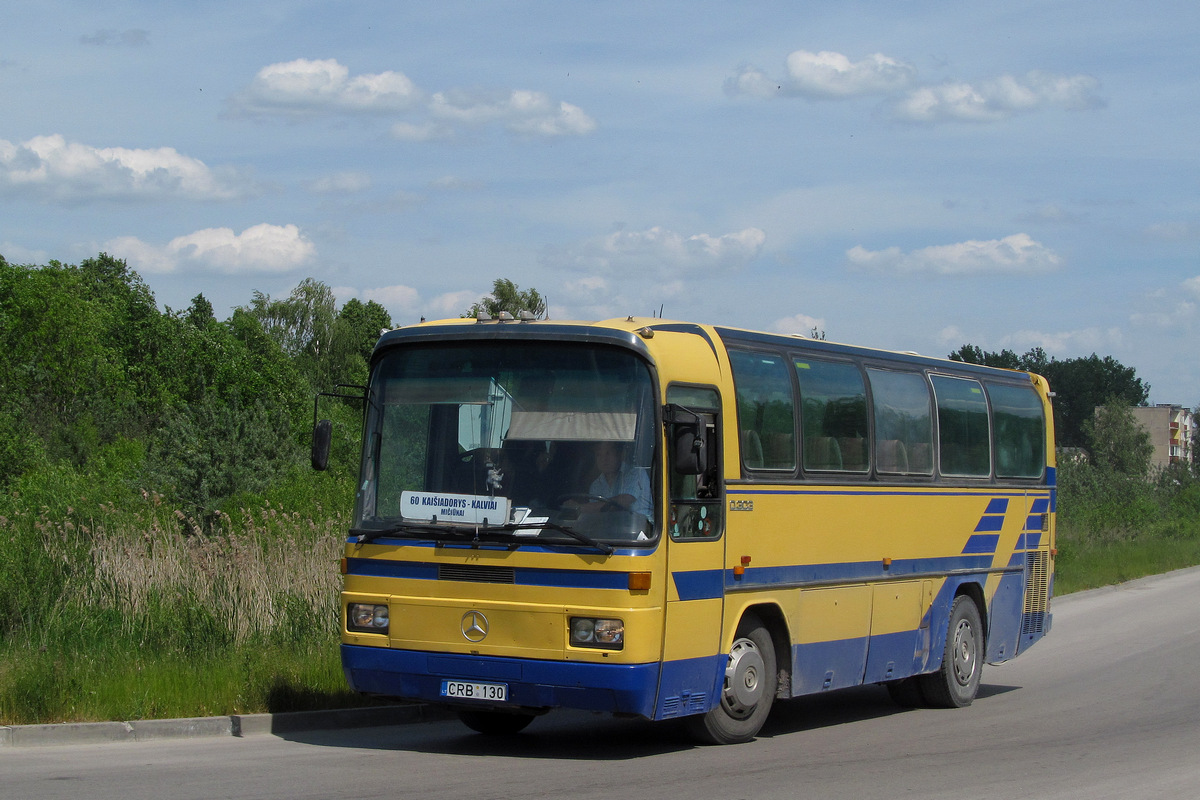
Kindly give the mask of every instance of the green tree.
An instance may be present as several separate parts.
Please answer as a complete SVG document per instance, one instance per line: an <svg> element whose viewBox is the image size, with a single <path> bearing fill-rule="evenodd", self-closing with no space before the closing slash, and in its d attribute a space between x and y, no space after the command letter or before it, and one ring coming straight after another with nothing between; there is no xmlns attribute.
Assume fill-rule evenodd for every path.
<svg viewBox="0 0 1200 800"><path fill-rule="evenodd" d="M1150 386L1137 377L1134 368L1125 366L1111 356L1100 357L1094 354L1087 357L1049 362L1042 373L1055 393L1054 404L1057 435L1060 446L1087 446L1087 436L1084 426L1093 416L1097 408L1114 398L1128 406L1144 406L1148 398Z"/></svg>
<svg viewBox="0 0 1200 800"><path fill-rule="evenodd" d="M367 364L382 331L392 328L392 321L389 313L383 306L372 300L364 304L355 297L346 302L338 313L334 325L334 350L339 363L331 372L334 383L363 383L366 378Z"/></svg>
<svg viewBox="0 0 1200 800"><path fill-rule="evenodd" d="M150 332L158 323L152 297L124 268L124 264L103 256L78 268L53 261L41 268L4 264L0 271L0 392L6 407L17 412L32 437L41 441L48 456L83 465L99 444L144 431L146 407L154 407L159 399L156 382L144 366L142 347L152 345Z"/></svg>
<svg viewBox="0 0 1200 800"><path fill-rule="evenodd" d="M210 324L216 322L214 311L212 305L202 293L192 299L191 304L186 313L186 318L194 327L202 329L206 328Z"/></svg>
<svg viewBox="0 0 1200 800"><path fill-rule="evenodd" d="M330 287L312 278L307 278L295 287L287 299L275 299L257 290L253 294L249 311L261 324L265 332L276 341L288 356L317 358L329 345L332 335L333 322L336 316L336 301Z"/></svg>
<svg viewBox="0 0 1200 800"><path fill-rule="evenodd" d="M517 318L522 311L527 311L540 320L545 314L547 307L545 298L533 288L523 291L511 280L504 278L499 278L494 281L492 293L483 297L461 316L466 317L475 317L482 311L493 317L497 317L502 312L506 312Z"/></svg>
<svg viewBox="0 0 1200 800"><path fill-rule="evenodd" d="M1090 456L1092 464L1098 468L1129 477L1142 478L1148 475L1153 449L1149 434L1138 424L1127 403L1122 398L1114 397L1095 410L1094 418L1083 425L1090 441Z"/></svg>
<svg viewBox="0 0 1200 800"><path fill-rule="evenodd" d="M299 447L294 438L290 418L262 400L244 404L236 398L228 401L209 395L196 404L166 412L148 460L150 475L176 499L204 511L220 508L223 501L238 492L258 492L289 470L299 459Z"/></svg>

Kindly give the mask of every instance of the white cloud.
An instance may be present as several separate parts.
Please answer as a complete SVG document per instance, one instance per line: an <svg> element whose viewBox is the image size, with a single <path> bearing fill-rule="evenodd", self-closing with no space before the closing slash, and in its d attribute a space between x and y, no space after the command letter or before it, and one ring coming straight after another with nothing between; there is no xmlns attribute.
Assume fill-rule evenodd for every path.
<svg viewBox="0 0 1200 800"><path fill-rule="evenodd" d="M230 200L246 192L247 186L230 170L214 171L201 161L184 155L169 147L150 149L100 148L68 141L62 135L38 136L19 144L0 139L0 192L19 191L22 195L62 201L79 201L97 199L145 199L178 198L194 200Z"/></svg>
<svg viewBox="0 0 1200 800"><path fill-rule="evenodd" d="M298 59L294 61L271 64L260 69L248 87L230 100L234 110L249 115L279 115L301 117L329 114L394 113L411 107L422 99L422 93L406 75L391 71L350 77L349 69L334 59L318 60Z"/></svg>
<svg viewBox="0 0 1200 800"><path fill-rule="evenodd" d="M952 121L995 122L1020 114L1051 107L1072 110L1094 109L1105 105L1098 93L1098 80L1088 75L1061 75L1034 70L1021 77L1006 74L977 82L949 81L939 84L916 85L919 71L911 64L877 52L856 62L839 52L797 50L787 56L785 75L777 80L755 66L744 65L725 81L725 91L731 95L774 96L801 96L811 98L843 99L873 95L889 97L888 106L893 119L910 122L933 123Z"/></svg>
<svg viewBox="0 0 1200 800"><path fill-rule="evenodd" d="M1073 110L1091 109L1103 106L1103 102L1096 93L1098 82L1095 78L1084 75L1065 76L1033 71L1022 78L1006 75L976 83L950 82L916 88L892 104L891 113L896 119L912 122L932 123L948 121L995 122L1020 114L1051 107Z"/></svg>
<svg viewBox="0 0 1200 800"><path fill-rule="evenodd" d="M814 329L823 332L826 326L826 319L813 317L801 313L789 317L777 320L770 325L770 330L778 333L789 334L800 334L808 337Z"/></svg>
<svg viewBox="0 0 1200 800"><path fill-rule="evenodd" d="M1061 258L1050 249L1022 232L1001 239L984 241L972 240L954 244L933 246L904 253L897 246L873 252L858 245L846 252L850 266L899 273L929 273L943 275L1039 273L1056 269L1061 263Z"/></svg>
<svg viewBox="0 0 1200 800"><path fill-rule="evenodd" d="M370 188L372 182L370 177L367 173L350 171L344 171L321 177L307 184L309 189L315 193L322 194L350 194L359 192Z"/></svg>
<svg viewBox="0 0 1200 800"><path fill-rule="evenodd" d="M683 270L740 269L759 254L766 239L765 232L757 228L749 228L736 232L717 236L701 233L688 236L656 226L644 231L617 231L606 236L584 241L550 259L586 272L615 273L644 273L674 278Z"/></svg>
<svg viewBox="0 0 1200 800"><path fill-rule="evenodd" d="M429 182L430 188L442 191L476 191L485 187L485 182L477 180L469 180L451 175L447 175Z"/></svg>
<svg viewBox="0 0 1200 800"><path fill-rule="evenodd" d="M846 98L866 95L889 94L909 86L916 79L917 69L911 65L879 53L872 54L855 63L843 54L829 51L813 52L798 49L786 58L786 77L775 81L757 68L743 67L726 82L726 90L733 94L748 94L758 96L770 96L778 93L816 98Z"/></svg>
<svg viewBox="0 0 1200 800"><path fill-rule="evenodd" d="M1105 328L1092 327L1072 331L1046 332L1027 330L1018 331L1001 339L999 347L1013 350L1017 352L1025 352L1035 347L1042 347L1049 355L1073 357L1077 354L1120 350L1124 344L1124 335L1120 328L1113 327Z"/></svg>
<svg viewBox="0 0 1200 800"><path fill-rule="evenodd" d="M394 314L398 311L410 311L416 308L419 302L419 292L414 288L404 285L394 285L364 290L361 294L362 299L369 301L375 301L386 308Z"/></svg>
<svg viewBox="0 0 1200 800"><path fill-rule="evenodd" d="M843 54L826 51L816 53L800 50L790 54L787 59L788 84L793 92L811 96L844 97L891 92L909 85L916 77L915 67L877 52L858 62L852 62Z"/></svg>
<svg viewBox="0 0 1200 800"><path fill-rule="evenodd" d="M477 292L469 290L459 290L441 294L423 305L428 318L450 318L457 317L468 309L488 292Z"/></svg>
<svg viewBox="0 0 1200 800"><path fill-rule="evenodd" d="M239 234L228 228L209 228L175 238L164 247L157 247L134 237L120 237L109 241L102 247L106 252L127 260L138 272L157 273L173 272L186 266L231 274L243 272L288 272L310 262L315 254L315 246L292 224L279 226L263 223L249 228Z"/></svg>
<svg viewBox="0 0 1200 800"><path fill-rule="evenodd" d="M1120 350L1126 341L1122 329L1115 327L1092 327L1067 331L1049 332L1033 330L1020 330L990 341L987 336L979 333L966 333L956 326L949 326L940 330L935 339L942 347L955 349L966 343L972 343L986 350L996 350L1008 349L1020 354L1038 347L1042 348L1048 355L1061 358L1076 357L1082 353L1102 352Z"/></svg>
<svg viewBox="0 0 1200 800"><path fill-rule="evenodd" d="M453 127L446 125L427 121L422 123L398 122L392 125L391 130L392 137L400 141L421 142L443 140L453 137L454 132Z"/></svg>
<svg viewBox="0 0 1200 800"><path fill-rule="evenodd" d="M555 102L545 93L523 90L488 93L454 90L434 93L429 109L435 119L454 122L468 126L479 126L492 123L500 124L513 132L526 135L552 137L568 135L584 135L596 129L596 122L578 107L565 102Z"/></svg>
<svg viewBox="0 0 1200 800"><path fill-rule="evenodd" d="M1183 288L1196 296L1200 299L1200 276L1196 276L1188 279L1183 282Z"/></svg>
<svg viewBox="0 0 1200 800"><path fill-rule="evenodd" d="M686 278L657 279L641 273L612 279L596 275L589 275L567 281L557 288L554 297L565 301L552 305L551 314L559 319L602 319L622 317L632 314L639 316L660 316L663 311L669 318L679 312L674 301L682 297L689 308L694 297L688 291L695 285Z"/></svg>
<svg viewBox="0 0 1200 800"><path fill-rule="evenodd" d="M1146 233L1153 238L1170 241L1188 241L1200 239L1200 223L1181 221L1172 221L1153 224L1146 229Z"/></svg>
<svg viewBox="0 0 1200 800"><path fill-rule="evenodd" d="M8 263L28 265L47 263L50 257L46 251L29 249L9 241L0 242L0 254Z"/></svg>
<svg viewBox="0 0 1200 800"><path fill-rule="evenodd" d="M156 247L130 235L109 240L100 248L111 255L123 259L138 272L144 274L162 274L174 272L178 266L178 256L167 248Z"/></svg>
<svg viewBox="0 0 1200 800"><path fill-rule="evenodd" d="M596 129L596 122L578 106L553 99L543 92L525 90L469 91L461 89L444 90L428 95L402 73L392 71L351 76L349 68L334 59L316 60L300 59L264 66L245 89L230 98L229 105L234 114L299 118L352 114L374 114L401 117L391 125L391 135L398 140L421 142L451 138L459 128L497 124L516 134L534 137L556 137L588 134Z"/></svg>

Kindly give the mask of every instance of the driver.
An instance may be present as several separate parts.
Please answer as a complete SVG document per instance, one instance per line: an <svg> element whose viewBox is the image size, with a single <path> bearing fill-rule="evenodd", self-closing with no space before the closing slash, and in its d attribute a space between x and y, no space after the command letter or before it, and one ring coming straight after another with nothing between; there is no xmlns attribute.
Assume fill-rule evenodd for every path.
<svg viewBox="0 0 1200 800"><path fill-rule="evenodd" d="M624 463L624 446L618 442L604 441L597 445L595 451L595 465L599 473L589 487L589 496L602 499L588 503L580 508L584 511L600 510L611 504L638 514L649 519L652 514L649 476L646 470Z"/></svg>

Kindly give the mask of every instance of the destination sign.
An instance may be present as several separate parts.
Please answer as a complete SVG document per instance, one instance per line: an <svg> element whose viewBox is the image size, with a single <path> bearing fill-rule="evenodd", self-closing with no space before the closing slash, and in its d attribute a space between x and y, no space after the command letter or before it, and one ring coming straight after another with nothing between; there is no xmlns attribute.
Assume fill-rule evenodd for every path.
<svg viewBox="0 0 1200 800"><path fill-rule="evenodd" d="M405 519L431 522L433 521L472 525L502 525L508 523L510 516L510 500L505 497L443 493L404 491L401 497L401 513Z"/></svg>

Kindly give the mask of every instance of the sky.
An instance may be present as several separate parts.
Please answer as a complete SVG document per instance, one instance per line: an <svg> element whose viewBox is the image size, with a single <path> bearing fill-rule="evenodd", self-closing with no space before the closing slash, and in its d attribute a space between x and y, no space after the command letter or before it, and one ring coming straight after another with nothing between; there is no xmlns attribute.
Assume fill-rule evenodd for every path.
<svg viewBox="0 0 1200 800"><path fill-rule="evenodd" d="M546 296L553 320L653 316L787 333L823 332L831 340L943 357L967 342L989 350L1042 348L1053 358L1112 355L1151 385L1150 402L1200 405L1200 53L1200 5L1193 0L1053 2L624 2L185 2L44 2L0 4L0 255L15 264L76 263L104 251L124 260L146 280L161 307L182 311L202 292L222 319L258 292L283 298L306 277L324 282L339 300L379 301L399 324L462 314L501 277Z"/></svg>

